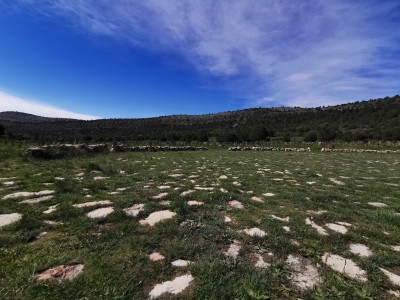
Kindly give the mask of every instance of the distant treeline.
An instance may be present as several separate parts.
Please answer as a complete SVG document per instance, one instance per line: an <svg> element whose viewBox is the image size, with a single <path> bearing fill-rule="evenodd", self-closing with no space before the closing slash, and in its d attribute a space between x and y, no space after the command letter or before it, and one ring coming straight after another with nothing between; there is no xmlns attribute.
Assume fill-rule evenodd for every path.
<svg viewBox="0 0 400 300"><path fill-rule="evenodd" d="M400 96L395 96L328 107L306 108L257 108L205 115L180 115L140 119L105 119L89 121L66 119L44 118L22 113L10 112L0 113L0 136L12 140L31 140L37 142L63 142L82 141L86 142L139 141L192 141L205 142L211 139L221 142L251 142L258 141L279 140L287 142L295 140L310 142L319 141L325 142L332 141L362 141L373 140L400 141Z"/></svg>

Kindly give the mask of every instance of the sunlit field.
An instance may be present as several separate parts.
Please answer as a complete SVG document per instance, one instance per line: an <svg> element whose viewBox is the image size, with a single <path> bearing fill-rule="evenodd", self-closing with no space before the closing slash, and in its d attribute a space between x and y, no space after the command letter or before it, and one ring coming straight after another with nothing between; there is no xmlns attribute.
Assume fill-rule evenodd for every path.
<svg viewBox="0 0 400 300"><path fill-rule="evenodd" d="M0 162L0 299L286 299L390 299L400 295L400 230L400 154L293 152L230 152L225 149L198 152L116 153L56 160L31 160L9 152Z"/></svg>

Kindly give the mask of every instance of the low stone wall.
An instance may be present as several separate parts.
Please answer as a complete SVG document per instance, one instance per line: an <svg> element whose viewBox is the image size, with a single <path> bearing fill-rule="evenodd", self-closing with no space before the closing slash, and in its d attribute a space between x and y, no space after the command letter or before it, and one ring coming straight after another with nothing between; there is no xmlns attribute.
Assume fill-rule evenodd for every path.
<svg viewBox="0 0 400 300"><path fill-rule="evenodd" d="M120 144L117 144L112 147L111 151L120 152L168 152L189 151L205 151L209 149L205 147L181 146L128 146Z"/></svg>
<svg viewBox="0 0 400 300"><path fill-rule="evenodd" d="M365 149L349 149L331 148L321 148L321 152L330 152L349 153L400 153L400 150L383 150Z"/></svg>
<svg viewBox="0 0 400 300"><path fill-rule="evenodd" d="M237 146L239 147L232 147L228 148L228 151L275 151L294 152L309 152L312 150L308 147L309 148L291 148L271 147L243 147Z"/></svg>
<svg viewBox="0 0 400 300"><path fill-rule="evenodd" d="M70 157L70 156L85 155L108 152L108 146L105 144L93 144L89 145L85 144L58 144L56 145L50 145L38 147L34 147L30 148L26 151L25 155L29 157L41 159L52 159Z"/></svg>

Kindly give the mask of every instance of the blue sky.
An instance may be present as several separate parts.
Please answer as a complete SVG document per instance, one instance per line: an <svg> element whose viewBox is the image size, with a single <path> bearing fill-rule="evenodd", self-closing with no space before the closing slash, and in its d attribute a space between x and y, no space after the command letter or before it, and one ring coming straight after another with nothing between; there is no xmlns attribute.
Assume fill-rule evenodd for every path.
<svg viewBox="0 0 400 300"><path fill-rule="evenodd" d="M83 118L145 117L178 114L200 114L263 106L297 106L308 107L337 104L400 94L400 0L378 0L307 0L303 1L283 0L178 0L84 0L0 0L0 111L14 110L48 116Z"/></svg>

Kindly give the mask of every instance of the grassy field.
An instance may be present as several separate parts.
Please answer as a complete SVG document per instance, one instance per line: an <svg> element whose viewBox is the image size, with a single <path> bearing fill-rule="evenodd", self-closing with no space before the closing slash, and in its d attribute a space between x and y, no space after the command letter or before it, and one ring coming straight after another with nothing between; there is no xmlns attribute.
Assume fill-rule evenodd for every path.
<svg viewBox="0 0 400 300"><path fill-rule="evenodd" d="M246 152L229 152L225 150L211 150L206 152L152 153L114 153L84 158L44 161L32 161L6 152L0 163L0 214L20 213L23 217L16 222L0 228L0 299L147 299L156 285L183 275L190 275L194 278L185 289L176 295L165 294L160 298L189 299L393 299L398 288L381 269L400 275L400 253L395 246L400 245L400 189L400 154ZM83 272L71 280L37 280L36 275L50 267L74 264L84 264ZM358 275L346 274L340 266L335 270L325 258L331 254L341 256L349 269L353 261L358 267ZM37 199L40 195L22 195L12 198L6 196L18 192L38 192L45 190L55 191L47 200L32 204L19 202L29 199ZM152 226L140 223L152 213L167 210L177 214ZM90 219L86 213L102 207L113 207L113 212L102 218ZM368 256L361 256L349 246L353 244L361 244L369 248ZM108 200L112 203L78 208L74 204ZM130 216L123 210L141 203L138 215ZM159 261L151 261L148 256L155 251L166 257ZM257 232L265 232L265 236L251 236L243 230L253 228ZM180 259L191 263L184 267L173 266L172 262ZM231 207L233 199L239 201L243 208ZM202 205L188 205L194 199ZM48 208L56 205L54 211L48 213ZM240 251L235 258L235 249Z"/></svg>

